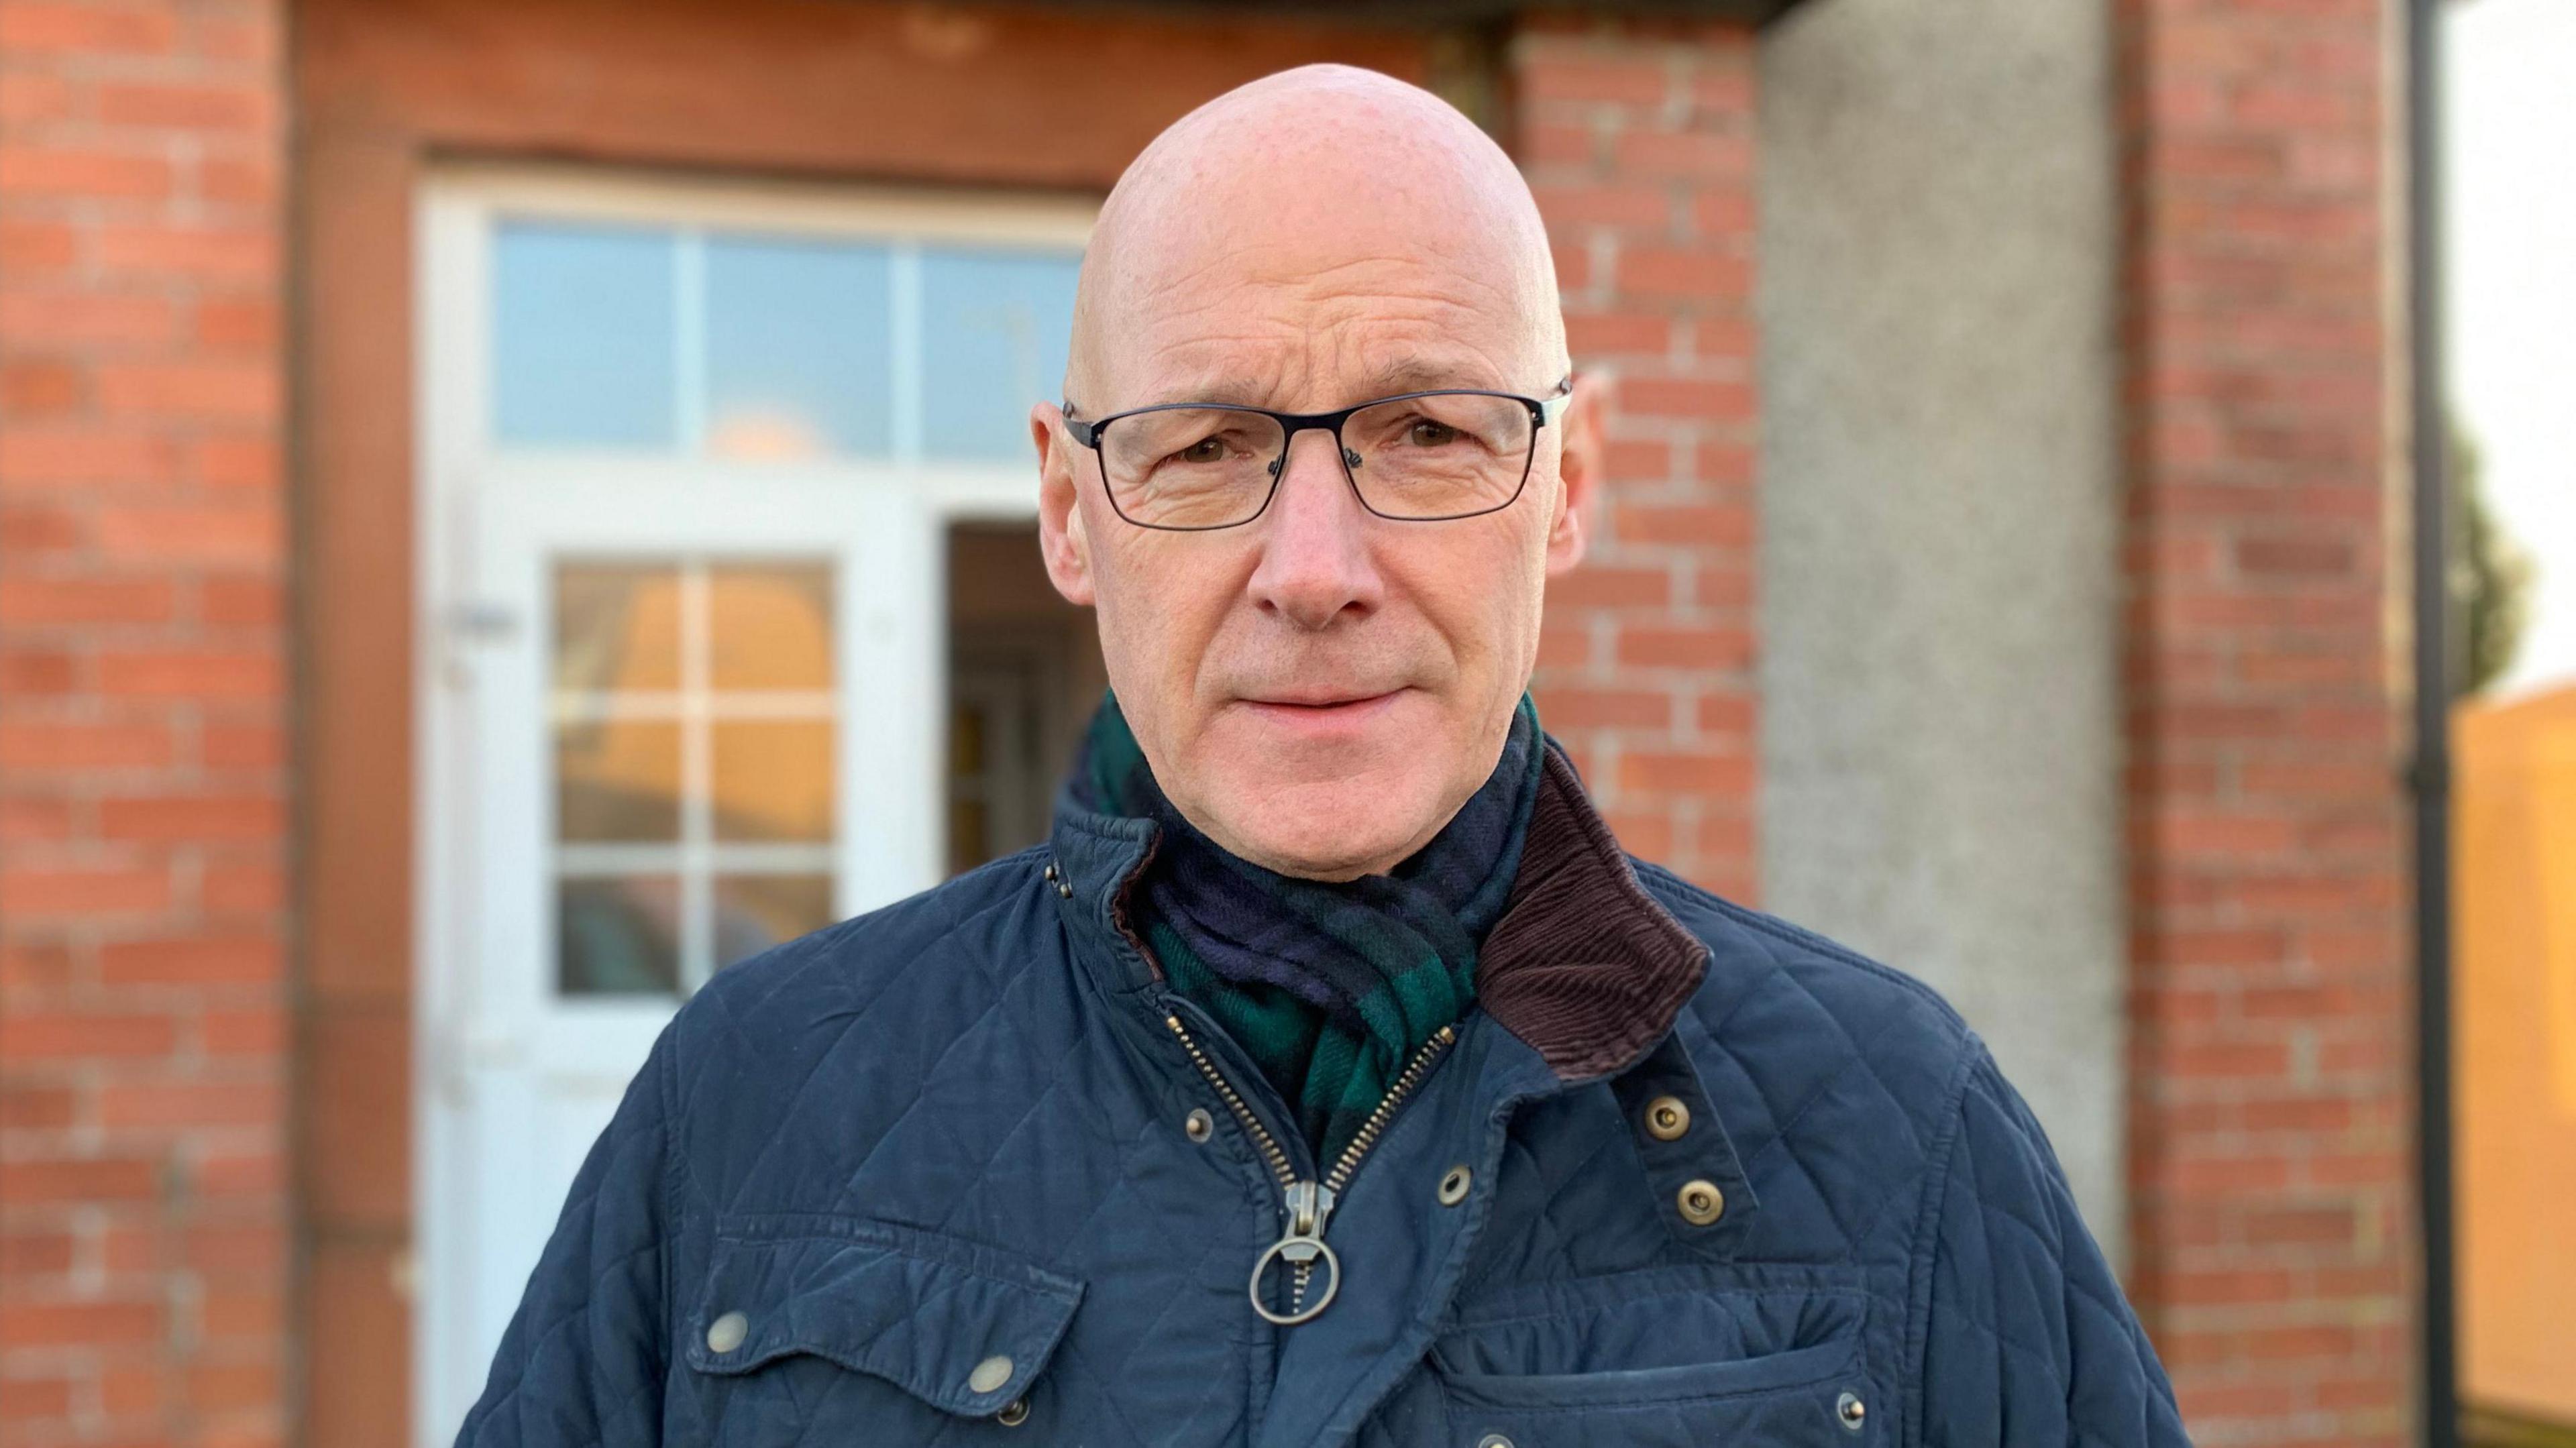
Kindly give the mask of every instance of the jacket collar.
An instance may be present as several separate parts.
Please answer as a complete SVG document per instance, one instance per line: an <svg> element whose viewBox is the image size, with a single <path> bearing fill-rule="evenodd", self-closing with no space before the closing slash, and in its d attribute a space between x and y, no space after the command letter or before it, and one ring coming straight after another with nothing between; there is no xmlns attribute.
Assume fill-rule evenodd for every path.
<svg viewBox="0 0 2576 1448"><path fill-rule="evenodd" d="M1476 974L1477 1004L1499 1024L1536 1051L1565 1085L1616 1075L1640 1061L1665 1036L1706 973L1709 949L1647 895L1559 746L1550 739L1520 865L1504 914L1487 935ZM1105 992L1122 997L1145 992L1160 982L1130 913L1133 885L1151 856L1154 829L1148 821L1104 815L1075 805L1068 790L1059 792L1053 835L1055 882L1079 958Z"/></svg>

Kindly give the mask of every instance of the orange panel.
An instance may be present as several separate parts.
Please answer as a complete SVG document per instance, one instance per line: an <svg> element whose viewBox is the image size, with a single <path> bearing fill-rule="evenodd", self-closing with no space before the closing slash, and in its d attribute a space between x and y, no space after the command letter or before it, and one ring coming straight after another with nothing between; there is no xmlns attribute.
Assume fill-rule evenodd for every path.
<svg viewBox="0 0 2576 1448"><path fill-rule="evenodd" d="M2468 1402L2576 1423L2576 686L2510 703L2465 706L2454 715L2456 774L2454 814L2455 957L2462 1388Z"/></svg>

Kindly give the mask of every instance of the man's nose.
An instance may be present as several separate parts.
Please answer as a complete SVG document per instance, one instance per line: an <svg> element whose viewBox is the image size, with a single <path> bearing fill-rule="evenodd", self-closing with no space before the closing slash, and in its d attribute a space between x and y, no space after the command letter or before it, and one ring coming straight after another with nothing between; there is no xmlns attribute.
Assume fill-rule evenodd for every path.
<svg viewBox="0 0 2576 1448"><path fill-rule="evenodd" d="M1310 428L1291 437L1279 483L1260 525L1262 556L1249 585L1254 600L1299 627L1312 630L1328 627L1347 609L1374 610L1383 588L1369 552L1369 536L1377 520L1363 508L1336 453L1340 439L1326 430Z"/></svg>

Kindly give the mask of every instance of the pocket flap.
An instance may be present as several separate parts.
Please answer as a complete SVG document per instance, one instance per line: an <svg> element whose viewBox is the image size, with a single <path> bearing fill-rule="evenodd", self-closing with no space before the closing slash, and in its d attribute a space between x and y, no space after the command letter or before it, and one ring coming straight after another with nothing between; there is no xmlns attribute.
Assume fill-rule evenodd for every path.
<svg viewBox="0 0 2576 1448"><path fill-rule="evenodd" d="M931 1232L849 1216L798 1214L725 1217L718 1223L714 1257L690 1327L685 1359L695 1370L715 1374L742 1374L783 1356L804 1353L887 1380L935 1407L960 1415L989 1416L1024 1394L1056 1348L1083 1294L1083 1284L986 1247Z"/></svg>

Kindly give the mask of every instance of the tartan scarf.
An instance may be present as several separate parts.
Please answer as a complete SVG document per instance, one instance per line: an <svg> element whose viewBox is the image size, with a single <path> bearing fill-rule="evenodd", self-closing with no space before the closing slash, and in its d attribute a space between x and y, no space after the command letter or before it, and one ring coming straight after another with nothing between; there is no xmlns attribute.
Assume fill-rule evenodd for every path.
<svg viewBox="0 0 2576 1448"><path fill-rule="evenodd" d="M1442 1027L1458 1023L1473 1004L1477 948L1503 909L1520 860L1544 758L1533 701L1523 695L1494 773L1430 842L1387 874L1326 883L1281 875L1232 855L1189 823L1162 793L1112 694L1094 716L1070 784L1075 802L1096 812L1151 820L1159 833L1149 864L1134 885L1135 919L1170 985L1202 1008L1238 1042L1288 1103L1320 1163L1329 1163L1348 1145L1404 1066Z"/></svg>

